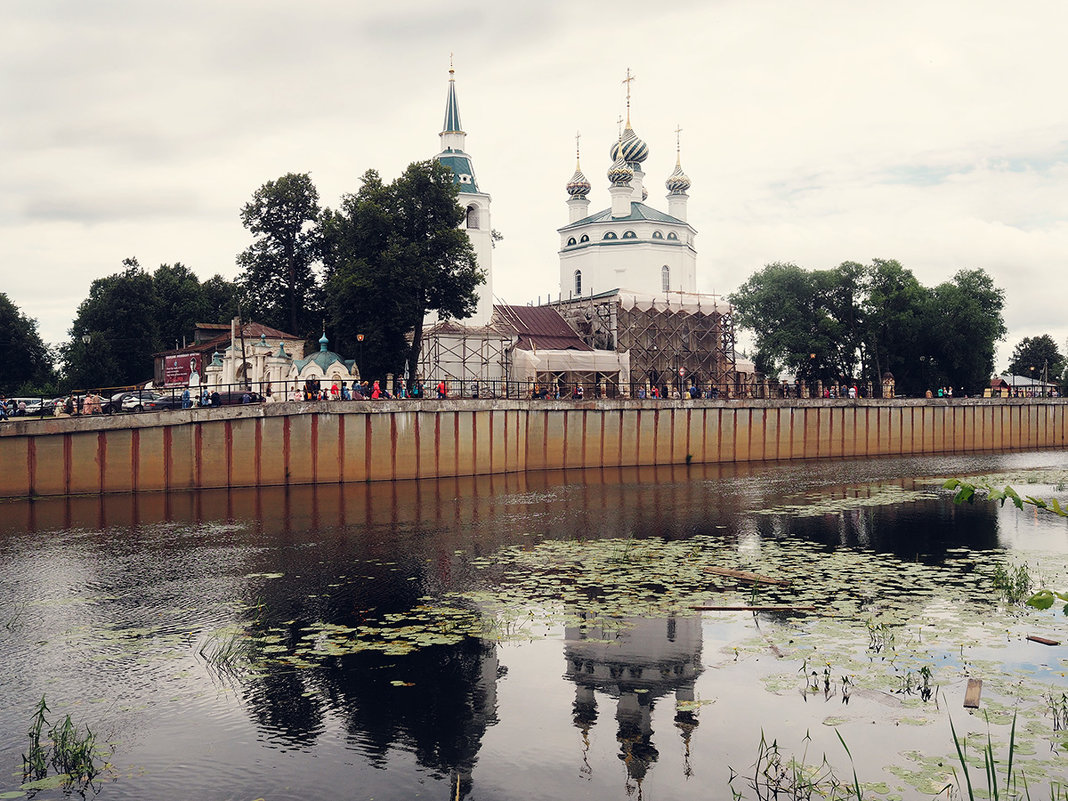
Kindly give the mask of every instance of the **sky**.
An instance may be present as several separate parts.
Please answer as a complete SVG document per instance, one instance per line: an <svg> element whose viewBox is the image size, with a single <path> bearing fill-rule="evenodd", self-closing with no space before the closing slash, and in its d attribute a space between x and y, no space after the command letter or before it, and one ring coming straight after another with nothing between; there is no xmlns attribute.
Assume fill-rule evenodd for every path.
<svg viewBox="0 0 1068 801"><path fill-rule="evenodd" d="M610 205L605 174L625 101L624 76L632 70L631 122L651 151L644 166L650 205L666 211L663 182L675 166L675 127L681 127L681 164L692 181L687 219L697 229L698 291L729 294L768 262L782 261L822 270L848 260L897 259L928 287L950 279L960 269L985 268L1004 291L1008 338L999 346L999 371L1021 338L1050 333L1064 353L1068 342L1068 110L1062 83L1068 72L1068 6L1061 0L896 0L675 0L669 3L540 0L536 3L400 0L383 4L343 0L187 0L177 3L101 0L5 0L0 6L0 217L1 291L38 323L45 342L62 342L93 280L120 271L123 258L135 256L146 269L181 261L202 277L236 277L235 256L252 242L238 215L257 187L288 172L310 172L324 206L336 207L370 167L390 181L410 163L438 153L451 56L462 120L480 188L492 195L492 226L504 236L494 252L494 290L501 302L520 304L559 294L558 227L568 223L565 186L575 167L575 134L581 131L582 169L593 184L591 212Z"/></svg>

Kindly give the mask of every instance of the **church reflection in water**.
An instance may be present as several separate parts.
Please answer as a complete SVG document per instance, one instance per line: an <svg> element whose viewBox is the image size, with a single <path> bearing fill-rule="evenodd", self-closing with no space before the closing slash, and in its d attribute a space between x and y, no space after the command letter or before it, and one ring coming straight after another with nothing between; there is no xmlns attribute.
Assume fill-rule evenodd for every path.
<svg viewBox="0 0 1068 801"><path fill-rule="evenodd" d="M619 757L625 767L627 788L640 790L643 780L659 756L653 737L652 712L658 700L668 697L672 705L695 700L695 682L703 670L701 657L702 633L700 617L624 618L595 619L589 614L581 614L582 623L565 628L566 678L575 683L573 719L583 738L583 772L593 771L586 758L590 743L590 732L598 717L598 694L614 703ZM686 759L684 768L688 774L690 739L699 722L692 709L676 710L674 721L681 734Z"/></svg>

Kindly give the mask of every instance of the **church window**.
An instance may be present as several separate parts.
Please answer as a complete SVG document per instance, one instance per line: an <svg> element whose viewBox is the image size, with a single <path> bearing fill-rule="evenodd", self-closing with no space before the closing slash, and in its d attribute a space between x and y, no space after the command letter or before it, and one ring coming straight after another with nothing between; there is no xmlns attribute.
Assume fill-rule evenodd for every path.
<svg viewBox="0 0 1068 801"><path fill-rule="evenodd" d="M667 292L670 290L670 266L664 265L661 270L662 284L662 291Z"/></svg>
<svg viewBox="0 0 1068 801"><path fill-rule="evenodd" d="M575 245L577 240L573 237L572 237L568 239L567 244L569 246Z"/></svg>
<svg viewBox="0 0 1068 801"><path fill-rule="evenodd" d="M673 240L677 241L678 237L676 233L674 232L670 232L666 235L668 240Z"/></svg>
<svg viewBox="0 0 1068 801"><path fill-rule="evenodd" d="M582 291L582 279L581 270L575 270L574 275L574 281L575 291L574 289L576 295L581 295Z"/></svg>
<svg viewBox="0 0 1068 801"><path fill-rule="evenodd" d="M467 208L466 227L469 229L477 229L480 227L479 214L479 210L476 205L472 205Z"/></svg>
<svg viewBox="0 0 1068 801"><path fill-rule="evenodd" d="M585 234L583 234L580 238L580 243L584 243L589 241L589 236Z"/></svg>
<svg viewBox="0 0 1068 801"><path fill-rule="evenodd" d="M630 230L623 233L623 239L632 239L636 238L635 231Z"/></svg>
<svg viewBox="0 0 1068 801"><path fill-rule="evenodd" d="M652 235L653 240L654 239L663 239L663 233L660 231L654 231Z"/></svg>
<svg viewBox="0 0 1068 801"><path fill-rule="evenodd" d="M605 233L603 237L604 240L615 240L618 238L615 232L610 231Z"/></svg>

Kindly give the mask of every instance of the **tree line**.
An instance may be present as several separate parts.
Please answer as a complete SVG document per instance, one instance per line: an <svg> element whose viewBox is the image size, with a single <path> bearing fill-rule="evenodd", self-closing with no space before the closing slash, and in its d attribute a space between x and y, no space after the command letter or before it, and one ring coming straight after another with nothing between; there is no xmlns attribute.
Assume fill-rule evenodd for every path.
<svg viewBox="0 0 1068 801"><path fill-rule="evenodd" d="M933 287L922 286L912 272L894 260L874 259L869 265L848 261L830 269L807 270L791 263L770 263L754 274L728 298L735 309L735 325L752 332L755 349L753 360L758 371L775 378L788 373L805 382L843 383L868 382L879 388L884 373L892 373L898 393L917 395L942 387L954 389L954 393L981 394L994 374L995 345L1007 335L1003 315L1005 293L983 269L960 270L950 280ZM1009 369L1019 373L1022 365L1035 363L1035 342L1028 338L1018 345ZM1064 363L1049 335L1034 339L1051 346L1048 355L1049 375L1061 379Z"/></svg>
<svg viewBox="0 0 1068 801"><path fill-rule="evenodd" d="M67 389L131 385L151 377L153 354L191 340L196 322L228 322L235 314L305 338L311 349L326 326L334 349L357 360L361 374L374 377L391 373L415 376L427 314L460 319L474 311L482 275L462 225L465 215L451 171L435 161L414 162L391 183L368 169L356 191L343 196L337 209L322 208L316 187L307 173L288 173L259 187L239 215L253 242L237 256L238 276L232 283L218 274L203 282L180 261L147 271L134 258L124 259L120 272L92 281L89 295L79 306L66 342L51 348L40 339L36 323L0 293L0 346L5 346L6 362L0 377L0 393L56 394ZM961 270L949 281L928 289L897 261L877 259L868 264L846 262L828 270L807 270L791 263L771 263L755 273L730 296L737 327L752 332L757 370L775 379L789 373L804 381L870 381L877 387L884 373L892 373L900 393L917 394L941 386L975 395L990 384L996 343L1005 338L1004 293L984 270ZM1065 360L1049 335L1021 340L1008 366L1013 374L1064 380Z"/></svg>
<svg viewBox="0 0 1068 801"><path fill-rule="evenodd" d="M326 326L335 350L357 359L361 374L380 377L388 373L416 375L421 340L408 332L421 332L430 312L442 318L463 318L475 310L478 285L484 281L469 240L461 225L465 218L451 170L435 161L413 162L397 179L386 184L373 169L365 173L357 191L344 196L337 210L321 207L317 190L309 174L290 173L261 185L240 211L240 220L254 241L237 256L238 275L234 282L217 275L203 282L181 262L145 271L134 257L123 260L120 272L92 281L88 297L79 304L67 341L51 348L40 339L36 324L0 293L0 343L8 344L9 363L0 374L0 391L9 394L57 394L69 389L133 385L152 376L153 354L191 342L196 322L227 322L237 315L304 338L310 351Z"/></svg>

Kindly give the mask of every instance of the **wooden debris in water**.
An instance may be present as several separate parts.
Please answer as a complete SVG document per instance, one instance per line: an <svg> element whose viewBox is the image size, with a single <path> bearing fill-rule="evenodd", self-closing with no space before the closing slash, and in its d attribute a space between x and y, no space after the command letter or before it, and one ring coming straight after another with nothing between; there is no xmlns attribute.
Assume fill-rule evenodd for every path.
<svg viewBox="0 0 1068 801"><path fill-rule="evenodd" d="M969 679L963 704L964 708L979 709L980 697L982 689L982 679Z"/></svg>
<svg viewBox="0 0 1068 801"><path fill-rule="evenodd" d="M1050 646L1060 645L1060 641L1046 638L1036 635L1030 635L1025 639L1038 643Z"/></svg>
<svg viewBox="0 0 1068 801"><path fill-rule="evenodd" d="M704 568L705 572L752 582L763 583L784 586L791 584L788 580L777 579L746 571L720 567L710 566Z"/></svg>

